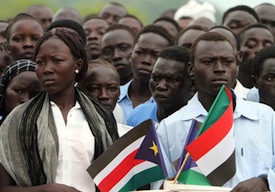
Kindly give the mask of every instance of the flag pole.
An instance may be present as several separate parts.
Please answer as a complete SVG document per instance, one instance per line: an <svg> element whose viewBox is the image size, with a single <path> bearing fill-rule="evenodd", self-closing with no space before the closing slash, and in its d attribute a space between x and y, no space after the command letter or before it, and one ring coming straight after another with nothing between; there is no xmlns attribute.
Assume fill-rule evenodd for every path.
<svg viewBox="0 0 275 192"><path fill-rule="evenodd" d="M176 183L180 175L180 174L182 171L190 155L188 152L185 156L184 160L176 175L173 181L174 185Z"/></svg>

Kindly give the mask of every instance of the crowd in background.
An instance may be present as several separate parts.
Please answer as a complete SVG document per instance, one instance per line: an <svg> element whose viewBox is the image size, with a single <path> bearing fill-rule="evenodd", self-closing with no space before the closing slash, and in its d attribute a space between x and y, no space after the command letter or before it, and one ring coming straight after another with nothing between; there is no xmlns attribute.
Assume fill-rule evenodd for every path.
<svg viewBox="0 0 275 192"><path fill-rule="evenodd" d="M162 131L171 127L160 122L170 116L166 122L174 121L175 112L187 106L198 93L205 89L202 85L196 62L200 62L208 66L220 63L224 69L215 69L217 73L225 74L227 70L235 71L230 78L214 79L219 84L224 84L233 91L234 95L242 100L265 104L275 110L275 25L275 5L264 3L251 7L241 4L230 8L224 12L221 23L216 23L214 7L207 3L201 3L191 0L180 8L168 10L150 24L144 26L140 19L128 12L127 8L117 2L106 3L98 12L82 17L79 11L71 7L62 7L54 13L49 7L42 5L32 5L23 12L16 14L10 21L0 21L0 120L2 124L0 132L0 191L21 191L18 186L23 187L38 186L32 191L59 191L63 190L74 191L95 191L96 187L89 176L85 171L90 162L97 157L117 139L142 122L152 118L157 128L160 123L160 134L164 138ZM227 41L230 46L215 60L215 55L227 45L222 46L206 59L196 60L198 56L200 41ZM267 173L267 164L264 173L246 176L242 175L228 186L235 187L239 182ZM210 50L221 45L208 43L204 51ZM275 116L272 110L261 109L269 114L267 118ZM275 124L271 122L271 134L275 133ZM268 190L268 186L264 180L265 186L261 189ZM210 106L204 106L207 112ZM266 126L266 122L257 124ZM274 162L270 168L275 169ZM259 119L251 117L251 121ZM260 109L253 105L256 111ZM12 143L10 138L16 138ZM270 159L275 158L273 153ZM72 176L75 170L77 175ZM232 51L233 58L229 56ZM232 67L232 62L237 65Z"/></svg>

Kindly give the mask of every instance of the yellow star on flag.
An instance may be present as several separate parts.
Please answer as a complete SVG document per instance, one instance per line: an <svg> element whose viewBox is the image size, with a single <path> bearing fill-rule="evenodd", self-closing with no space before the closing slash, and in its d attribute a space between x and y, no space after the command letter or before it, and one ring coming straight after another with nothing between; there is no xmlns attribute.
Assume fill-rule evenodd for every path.
<svg viewBox="0 0 275 192"><path fill-rule="evenodd" d="M152 146L149 148L154 151L154 155L156 156L158 152L158 148L154 141L152 141Z"/></svg>

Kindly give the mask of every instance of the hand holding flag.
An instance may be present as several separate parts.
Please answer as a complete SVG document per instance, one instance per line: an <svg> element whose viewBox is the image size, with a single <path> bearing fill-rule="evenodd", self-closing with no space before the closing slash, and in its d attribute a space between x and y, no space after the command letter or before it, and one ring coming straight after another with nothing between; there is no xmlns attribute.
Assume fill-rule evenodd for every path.
<svg viewBox="0 0 275 192"><path fill-rule="evenodd" d="M212 185L221 186L226 183L229 179L233 177L236 171L235 160L235 143L233 135L233 111L232 96L229 90L224 86L223 86L219 92L214 102L211 107L207 116L203 124L198 133L197 140L196 138L193 142L187 141L191 144L186 145L186 149L190 154L190 155L196 163L201 171L207 178ZM192 177L191 181L197 180ZM188 179L187 175L184 179ZM189 184L195 184L194 182Z"/></svg>

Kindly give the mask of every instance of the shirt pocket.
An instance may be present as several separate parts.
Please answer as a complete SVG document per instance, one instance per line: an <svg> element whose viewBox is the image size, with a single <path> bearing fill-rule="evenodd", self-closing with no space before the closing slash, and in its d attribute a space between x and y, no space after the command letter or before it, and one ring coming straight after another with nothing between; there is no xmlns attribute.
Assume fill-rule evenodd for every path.
<svg viewBox="0 0 275 192"><path fill-rule="evenodd" d="M241 151L242 158L243 158L250 164L260 165L265 166L271 165L272 157L272 155L267 152L262 150L258 148L257 149L250 147L244 147L246 148L242 148Z"/></svg>

